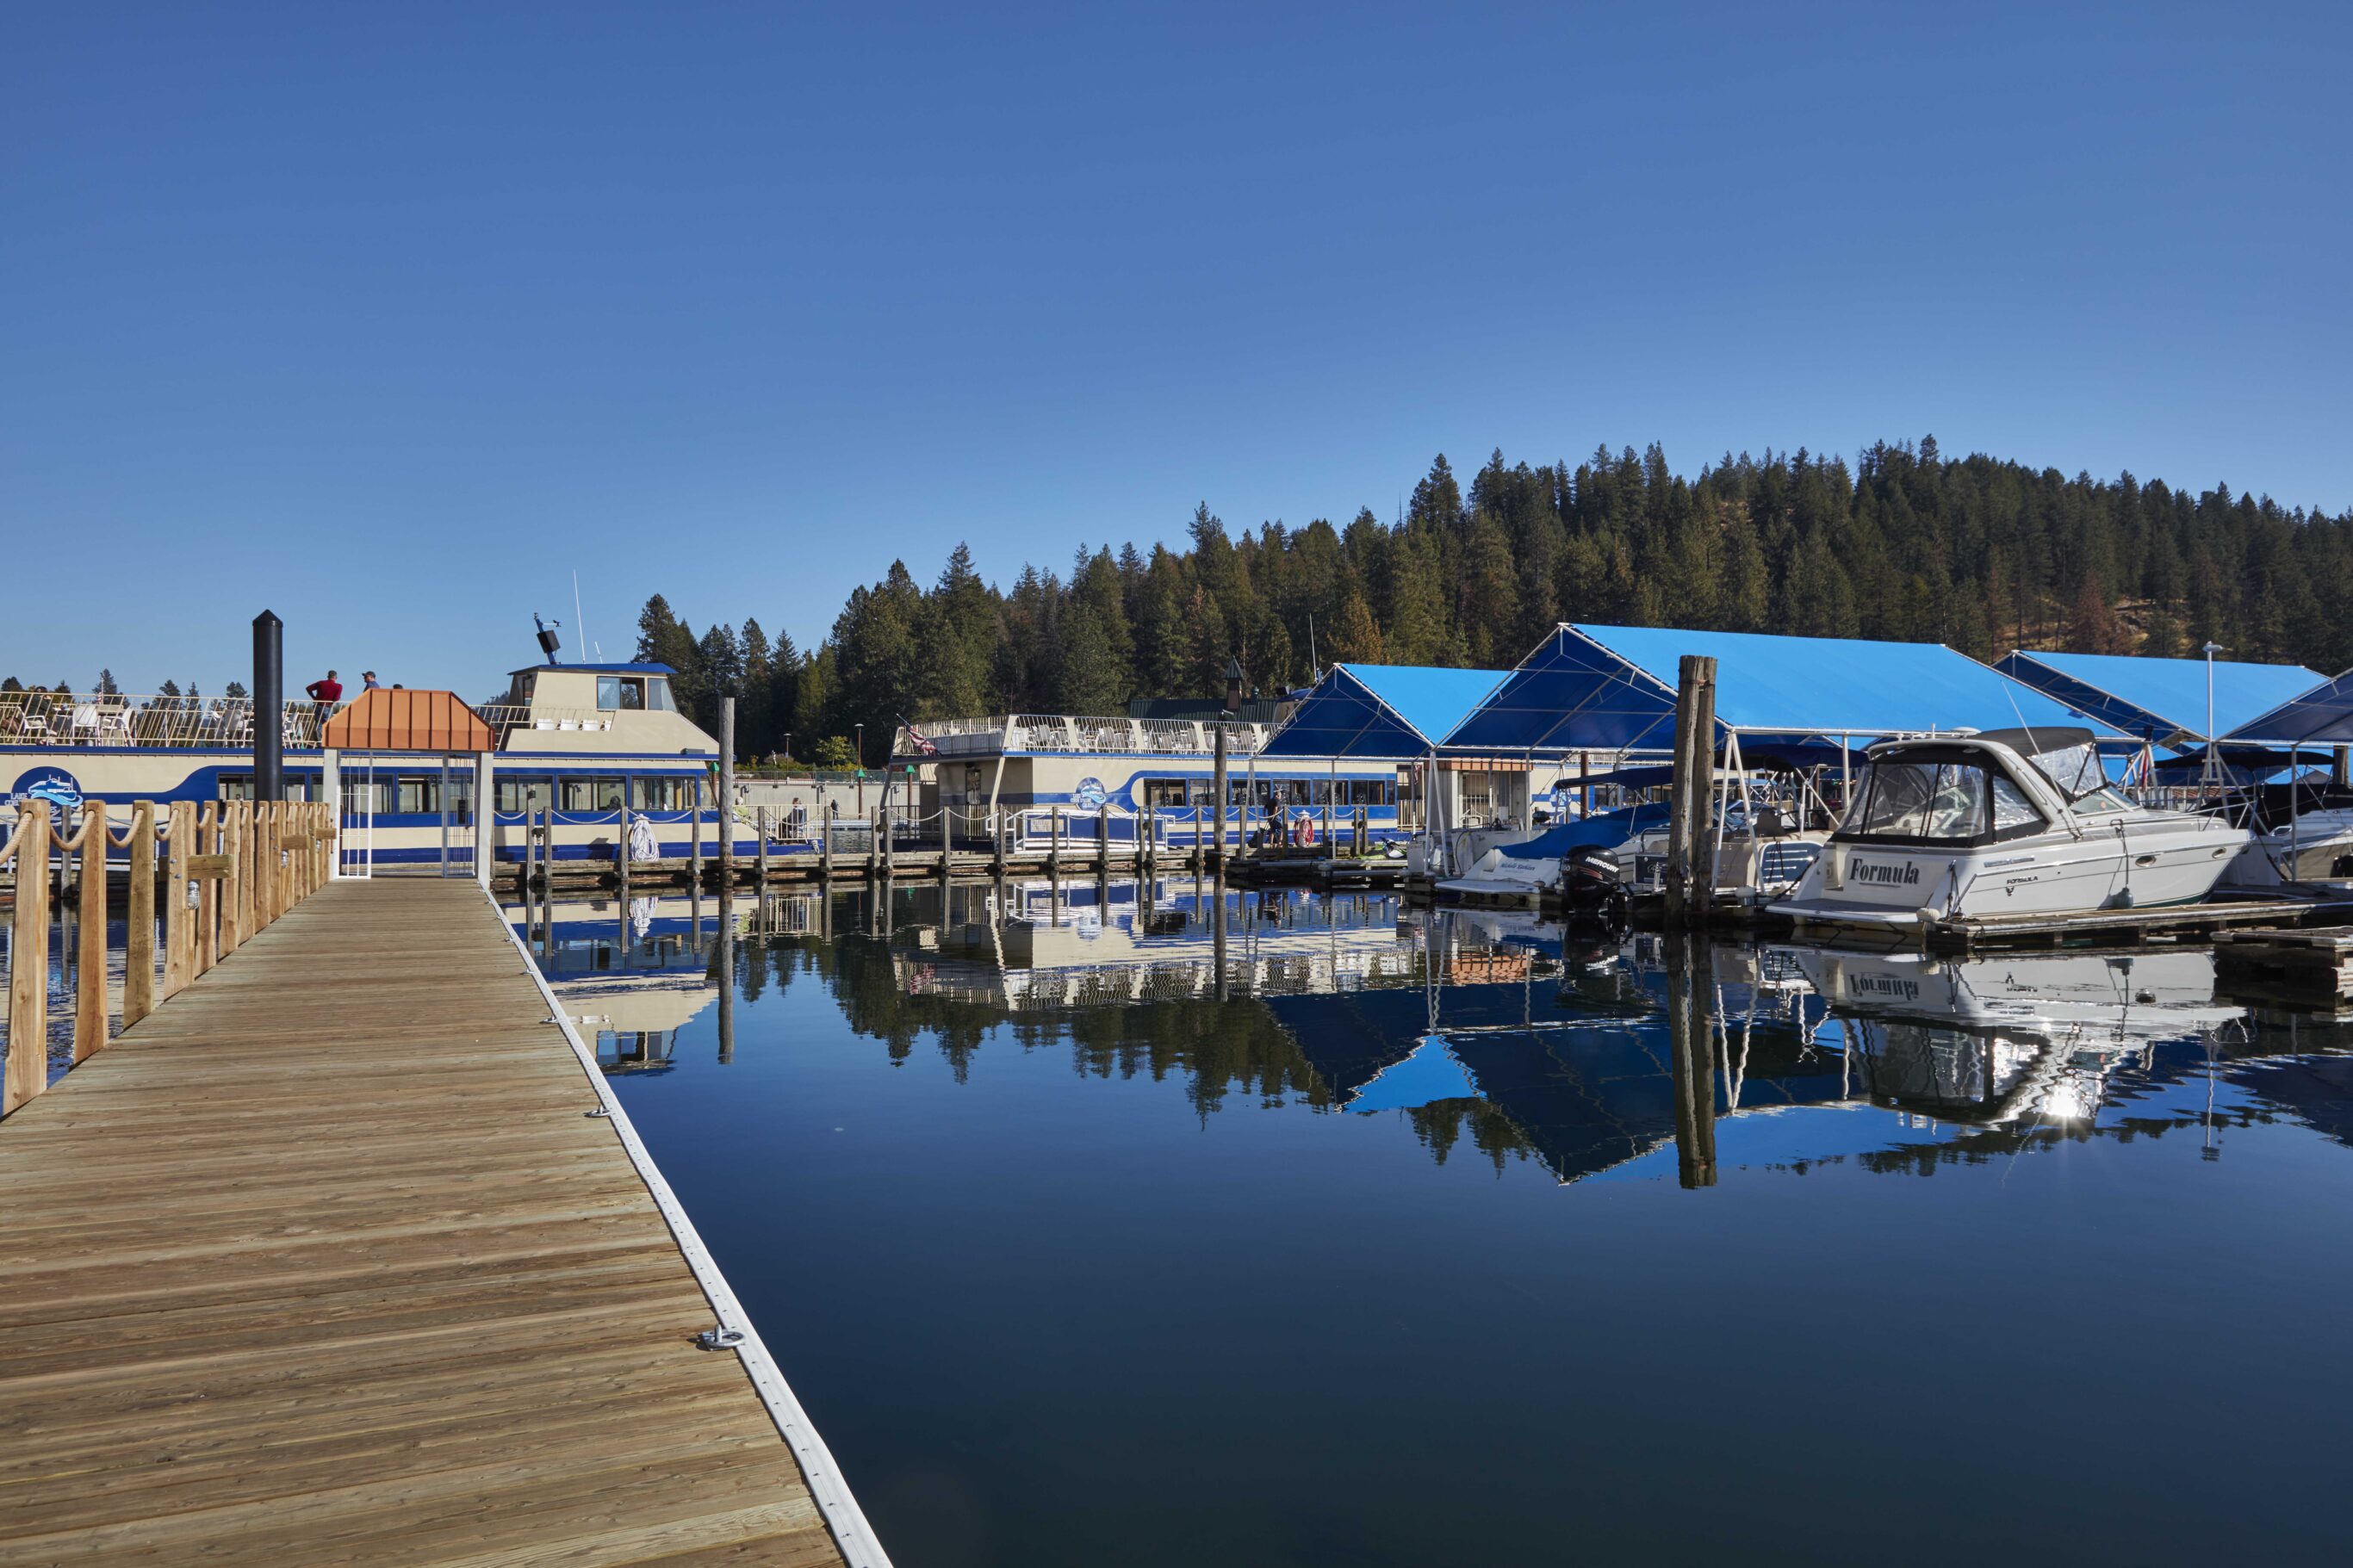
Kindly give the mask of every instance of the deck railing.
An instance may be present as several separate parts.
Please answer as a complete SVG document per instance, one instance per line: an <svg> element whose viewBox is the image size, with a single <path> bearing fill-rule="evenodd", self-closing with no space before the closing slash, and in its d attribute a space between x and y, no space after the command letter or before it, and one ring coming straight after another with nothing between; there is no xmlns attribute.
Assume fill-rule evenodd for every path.
<svg viewBox="0 0 2353 1568"><path fill-rule="evenodd" d="M0 693L0 746L194 748L249 748L253 742L254 702L248 698L194 698L179 696L25 691ZM317 747L323 721L343 706L300 700L283 703L284 744L292 747Z"/></svg>
<svg viewBox="0 0 2353 1568"><path fill-rule="evenodd" d="M951 757L1013 752L1081 754L1138 754L1204 756L1213 753L1219 721L1037 714L1017 714L917 722L912 729L934 748L928 753L903 725L894 732L893 756L902 759L926 755ZM1263 747L1276 726L1240 721L1223 721L1229 755L1238 759L1253 755Z"/></svg>
<svg viewBox="0 0 2353 1568"><path fill-rule="evenodd" d="M73 888L75 937L58 943L62 968L71 975L73 1065L88 1058L109 1042L107 872L110 848L127 851L129 868L121 1026L126 1029L327 881L333 868L334 815L323 802L220 802L134 803L125 829L116 834L100 802L85 802L71 834L56 830L48 801L20 801L15 823L0 845L0 865L13 868L14 909L10 925L6 1056L0 1072L0 1116L12 1111L47 1088L52 968L49 936L53 875L58 893ZM162 969L157 974L158 849L165 858ZM53 868L53 849L69 858Z"/></svg>

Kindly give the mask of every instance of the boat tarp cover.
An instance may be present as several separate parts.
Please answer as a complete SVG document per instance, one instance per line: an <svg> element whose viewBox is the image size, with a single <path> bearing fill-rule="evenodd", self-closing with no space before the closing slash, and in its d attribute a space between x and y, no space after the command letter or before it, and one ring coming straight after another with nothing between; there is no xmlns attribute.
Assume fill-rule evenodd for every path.
<svg viewBox="0 0 2353 1568"><path fill-rule="evenodd" d="M1270 740L1259 755L1408 760L1424 755L1507 678L1507 671L1427 667L1336 664L1301 700L1289 721Z"/></svg>
<svg viewBox="0 0 2353 1568"><path fill-rule="evenodd" d="M2003 658L1995 668L2074 710L2126 733L2159 743L2177 731L2201 738L2207 730L2207 663L2201 658L2163 658L2019 650ZM2324 676L2299 665L2218 661L2212 666L2214 724L2224 734L2322 684Z"/></svg>
<svg viewBox="0 0 2353 1568"><path fill-rule="evenodd" d="M2222 742L2251 742L2289 745L2304 742L2332 744L2353 743L2353 670L2317 682L2305 691L2225 731L2220 738Z"/></svg>
<svg viewBox="0 0 2353 1568"><path fill-rule="evenodd" d="M1679 659L1687 653L1717 658L1717 729L1795 739L2065 724L2072 717L2059 703L1942 645L1662 628L1563 624L1445 739L1449 749L1509 751L1672 747Z"/></svg>
<svg viewBox="0 0 2353 1568"><path fill-rule="evenodd" d="M1506 858L1553 862L1580 847L1615 848L1639 835L1665 826L1669 809L1663 805L1640 805L1572 820L1554 826L1524 841L1497 847L1500 854Z"/></svg>

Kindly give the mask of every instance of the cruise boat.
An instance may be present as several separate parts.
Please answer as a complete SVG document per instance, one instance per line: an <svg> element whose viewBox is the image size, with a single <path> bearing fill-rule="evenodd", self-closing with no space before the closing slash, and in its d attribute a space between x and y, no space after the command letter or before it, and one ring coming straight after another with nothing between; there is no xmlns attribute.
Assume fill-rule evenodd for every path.
<svg viewBox="0 0 2353 1568"><path fill-rule="evenodd" d="M1802 922L1902 928L1942 919L2072 912L2190 903L2204 898L2251 839L2249 832L2211 816L2137 807L2110 788L2090 730L2046 728L1883 742L1871 748L1841 826L1790 897L1768 908Z"/></svg>
<svg viewBox="0 0 2353 1568"><path fill-rule="evenodd" d="M552 812L556 858L610 860L626 808L639 845L671 858L690 855L699 816L707 853L717 846L709 774L718 744L676 708L670 667L652 663L546 663L511 671L501 702L468 706L449 693L393 689L361 693L346 704L285 703L283 774L289 799L321 799L330 775L338 783L346 856L377 866L470 865L482 832L495 858L519 858L526 817ZM132 804L248 798L252 791L255 708L250 699L0 692L0 814L11 818L19 801L38 797L67 812L91 799L125 812ZM489 747L492 809L478 816L474 785L479 752L387 750L382 716L428 705ZM740 853L756 848L739 822Z"/></svg>

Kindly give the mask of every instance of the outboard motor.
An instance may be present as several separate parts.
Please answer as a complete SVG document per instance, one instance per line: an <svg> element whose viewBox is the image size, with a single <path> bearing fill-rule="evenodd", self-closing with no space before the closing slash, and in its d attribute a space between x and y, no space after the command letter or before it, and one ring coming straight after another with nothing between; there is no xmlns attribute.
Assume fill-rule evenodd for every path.
<svg viewBox="0 0 2353 1568"><path fill-rule="evenodd" d="M1588 845L1572 850L1563 858L1561 886L1564 919L1570 924L1617 930L1626 925L1630 900L1611 851Z"/></svg>
<svg viewBox="0 0 2353 1568"><path fill-rule="evenodd" d="M555 628L560 627L560 620L552 626L535 612L533 617L537 631L536 636L545 661L552 665L560 664L559 651L560 644Z"/></svg>

